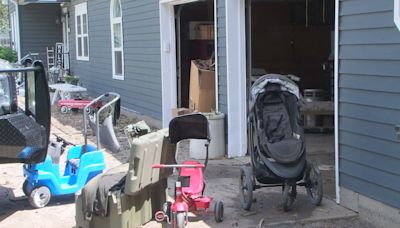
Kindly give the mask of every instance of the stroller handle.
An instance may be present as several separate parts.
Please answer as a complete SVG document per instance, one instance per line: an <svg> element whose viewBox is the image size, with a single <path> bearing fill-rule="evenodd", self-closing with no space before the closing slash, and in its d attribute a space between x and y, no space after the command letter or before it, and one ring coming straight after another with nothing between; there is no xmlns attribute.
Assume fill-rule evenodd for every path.
<svg viewBox="0 0 400 228"><path fill-rule="evenodd" d="M155 164L151 166L153 167L151 168L161 168L159 169L166 168L204 168L205 166L204 164L200 164L186 165L180 165L164 164Z"/></svg>

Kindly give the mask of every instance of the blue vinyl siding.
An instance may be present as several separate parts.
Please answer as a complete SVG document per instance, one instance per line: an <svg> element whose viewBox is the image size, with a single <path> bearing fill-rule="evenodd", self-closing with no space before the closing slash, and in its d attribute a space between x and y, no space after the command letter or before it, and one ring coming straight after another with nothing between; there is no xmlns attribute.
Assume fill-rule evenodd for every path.
<svg viewBox="0 0 400 228"><path fill-rule="evenodd" d="M28 5L19 5L20 27L21 57L22 57L29 53L39 53L38 59L42 60L45 65L47 65L47 58L46 47L54 47L57 42L63 42L62 34L61 15L61 9L59 4L28 4ZM57 17L59 21L56 23Z"/></svg>
<svg viewBox="0 0 400 228"><path fill-rule="evenodd" d="M121 0L123 20L125 74L125 80L121 81L112 78L112 63L110 23L110 0L97 0L95 1L89 1L87 6L88 14L89 38L89 61L76 61L74 4L75 5L86 1L72 1L72 5L70 8L70 25L71 31L70 35L71 69L73 74L80 76L82 82L92 96L108 91L112 91L120 93L122 97L122 106L139 113L161 120L162 114L160 46L159 0Z"/></svg>
<svg viewBox="0 0 400 228"><path fill-rule="evenodd" d="M349 0L340 2L339 47L339 132L340 154L340 185L364 195L395 207L400 208L400 145L394 130L394 125L400 123L400 32L395 26L393 20L393 0Z"/></svg>
<svg viewBox="0 0 400 228"><path fill-rule="evenodd" d="M227 113L227 78L226 57L226 37L225 14L225 0L217 0L217 26L216 30L217 32L218 64L218 74L219 76L218 81L219 85L218 86L218 90L219 112Z"/></svg>

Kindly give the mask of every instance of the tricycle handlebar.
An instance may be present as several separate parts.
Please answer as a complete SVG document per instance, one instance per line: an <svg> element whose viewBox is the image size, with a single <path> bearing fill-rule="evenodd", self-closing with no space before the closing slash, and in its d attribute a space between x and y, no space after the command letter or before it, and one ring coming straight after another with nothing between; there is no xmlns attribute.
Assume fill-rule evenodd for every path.
<svg viewBox="0 0 400 228"><path fill-rule="evenodd" d="M151 166L153 167L151 168L161 168L159 169L166 168L203 168L206 166L203 164L196 164L190 165L188 164L184 165L180 165L164 164L155 164Z"/></svg>

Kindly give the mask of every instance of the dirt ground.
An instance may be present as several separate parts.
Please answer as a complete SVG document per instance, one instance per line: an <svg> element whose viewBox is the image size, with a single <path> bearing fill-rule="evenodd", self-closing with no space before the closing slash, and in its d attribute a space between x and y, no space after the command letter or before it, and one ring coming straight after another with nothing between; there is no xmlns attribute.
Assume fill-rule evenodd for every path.
<svg viewBox="0 0 400 228"><path fill-rule="evenodd" d="M307 151L310 158L317 161L324 177L324 188L326 197L321 207L315 207L311 205L303 189L299 190L299 194L291 212L284 214L280 208L280 188L263 189L255 192L256 201L249 213L241 210L238 187L239 167L249 162L249 158L215 160L210 162L206 172L207 185L205 194L224 201L225 209L225 218L223 223L219 224L214 223L213 215L191 215L191 227L281 227L302 226L309 221L313 222L313 227L327 227L358 226L358 221L354 213L342 208L329 199L334 199L334 167L333 134L307 134ZM23 181L22 164L2 164L0 168L0 227L75 227L75 213L74 196L57 197L53 199L47 207L40 209L32 209L26 197L24 197L21 189ZM60 114L57 110L53 110L52 125L52 132L57 134L77 144L85 142L82 135L83 127L83 118L81 113ZM115 128L116 133L122 148L119 153L106 153L107 168L111 168L128 161L129 157L129 145L123 131L123 127L139 120L122 116ZM162 227L154 221L143 227ZM181 151L187 151L187 144L183 143ZM173 186L173 176L169 181L169 186ZM93 143L93 138L90 134L89 141ZM187 155L180 155L180 159L184 159Z"/></svg>

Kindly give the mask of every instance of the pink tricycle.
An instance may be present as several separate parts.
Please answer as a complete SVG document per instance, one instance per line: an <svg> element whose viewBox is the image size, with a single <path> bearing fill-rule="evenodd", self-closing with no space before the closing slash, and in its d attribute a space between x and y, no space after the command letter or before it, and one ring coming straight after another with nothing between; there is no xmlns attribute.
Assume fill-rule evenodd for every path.
<svg viewBox="0 0 400 228"><path fill-rule="evenodd" d="M214 198L203 195L205 187L203 172L207 165L208 159L208 146L210 141L207 118L203 115L199 114L191 114L187 115L181 116L175 118L170 122L169 129L169 138L171 143L175 144L184 139L203 139L207 140L206 147L206 157L204 165L196 161L185 161L178 165L156 164L151 167L160 169L167 168L175 168L179 169L179 175L177 180L175 183L175 200L172 204L171 202L166 202L162 211L158 211L155 215L156 220L160 222L164 221L165 219L175 228L183 228L188 222L188 212L205 211L207 212ZM223 222L224 207L222 201L214 201L214 215L216 222Z"/></svg>

